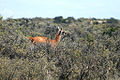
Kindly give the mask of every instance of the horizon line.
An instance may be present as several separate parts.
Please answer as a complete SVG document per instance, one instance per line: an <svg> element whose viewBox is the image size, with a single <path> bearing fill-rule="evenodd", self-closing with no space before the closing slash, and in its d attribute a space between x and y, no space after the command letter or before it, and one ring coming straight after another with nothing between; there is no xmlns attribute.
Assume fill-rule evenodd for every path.
<svg viewBox="0 0 120 80"><path fill-rule="evenodd" d="M113 18L119 20L120 20L119 18L111 17L107 18L109 17L103 17L105 18L101 17L103 18L93 17L80 17L78 18L77 16L77 18L73 16L69 16L67 17L61 16L49 17L43 17L39 16L33 17L15 17L11 16L9 17L5 17L1 15L0 16L5 20L10 18L13 19L19 19L26 18L30 19L35 18L41 18L45 19L49 18L50 19L54 19L56 17L62 17L64 19L68 19L66 18L73 17L75 19L85 18L86 19L93 19L91 18L100 19L109 19Z"/></svg>

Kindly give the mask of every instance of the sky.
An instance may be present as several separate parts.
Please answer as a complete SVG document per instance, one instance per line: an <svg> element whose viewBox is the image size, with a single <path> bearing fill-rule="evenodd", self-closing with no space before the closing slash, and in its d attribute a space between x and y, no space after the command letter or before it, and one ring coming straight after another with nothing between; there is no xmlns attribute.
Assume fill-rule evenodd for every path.
<svg viewBox="0 0 120 80"><path fill-rule="evenodd" d="M109 18L114 17L112 18L120 19L120 0L0 0L0 15L3 16L4 19L8 18L32 18L36 17L49 18L53 18L57 16L63 16L65 18L69 17L80 18L82 17L87 18L105 18Z"/></svg>

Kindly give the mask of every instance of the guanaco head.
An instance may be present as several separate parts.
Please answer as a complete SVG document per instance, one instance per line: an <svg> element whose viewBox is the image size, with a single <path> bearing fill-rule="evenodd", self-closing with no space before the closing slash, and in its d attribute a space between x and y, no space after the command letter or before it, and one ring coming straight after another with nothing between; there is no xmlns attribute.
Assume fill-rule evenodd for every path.
<svg viewBox="0 0 120 80"><path fill-rule="evenodd" d="M61 27L61 35L65 36L67 34Z"/></svg>
<svg viewBox="0 0 120 80"><path fill-rule="evenodd" d="M66 33L62 28L58 27L58 31L54 39L58 41L60 41L60 40L62 36L62 40L63 38L66 34Z"/></svg>
<svg viewBox="0 0 120 80"><path fill-rule="evenodd" d="M58 26L58 34L62 36L65 36L67 34L66 31L63 30L63 28L59 28Z"/></svg>
<svg viewBox="0 0 120 80"><path fill-rule="evenodd" d="M62 36L66 35L66 33L63 29L63 28L58 27L58 34L60 35L64 35Z"/></svg>

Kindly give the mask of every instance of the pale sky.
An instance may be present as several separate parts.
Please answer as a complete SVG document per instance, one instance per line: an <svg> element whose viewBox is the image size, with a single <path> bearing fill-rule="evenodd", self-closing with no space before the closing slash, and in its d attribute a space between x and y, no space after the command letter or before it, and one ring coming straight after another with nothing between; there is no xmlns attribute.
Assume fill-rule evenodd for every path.
<svg viewBox="0 0 120 80"><path fill-rule="evenodd" d="M94 18L92 17L99 18L109 18L113 17L119 19L120 19L120 0L0 0L0 15L1 15L5 18L9 17L14 18L29 18L38 17L49 18L53 18L57 16L63 16L64 18L68 17L81 18L81 17L88 18Z"/></svg>

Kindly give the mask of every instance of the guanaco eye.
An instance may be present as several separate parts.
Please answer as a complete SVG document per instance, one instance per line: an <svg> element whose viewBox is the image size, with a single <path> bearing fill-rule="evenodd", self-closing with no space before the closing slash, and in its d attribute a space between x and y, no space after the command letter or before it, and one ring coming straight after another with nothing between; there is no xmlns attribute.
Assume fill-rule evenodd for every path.
<svg viewBox="0 0 120 80"><path fill-rule="evenodd" d="M62 31L62 35L65 35L67 33L63 32Z"/></svg>

